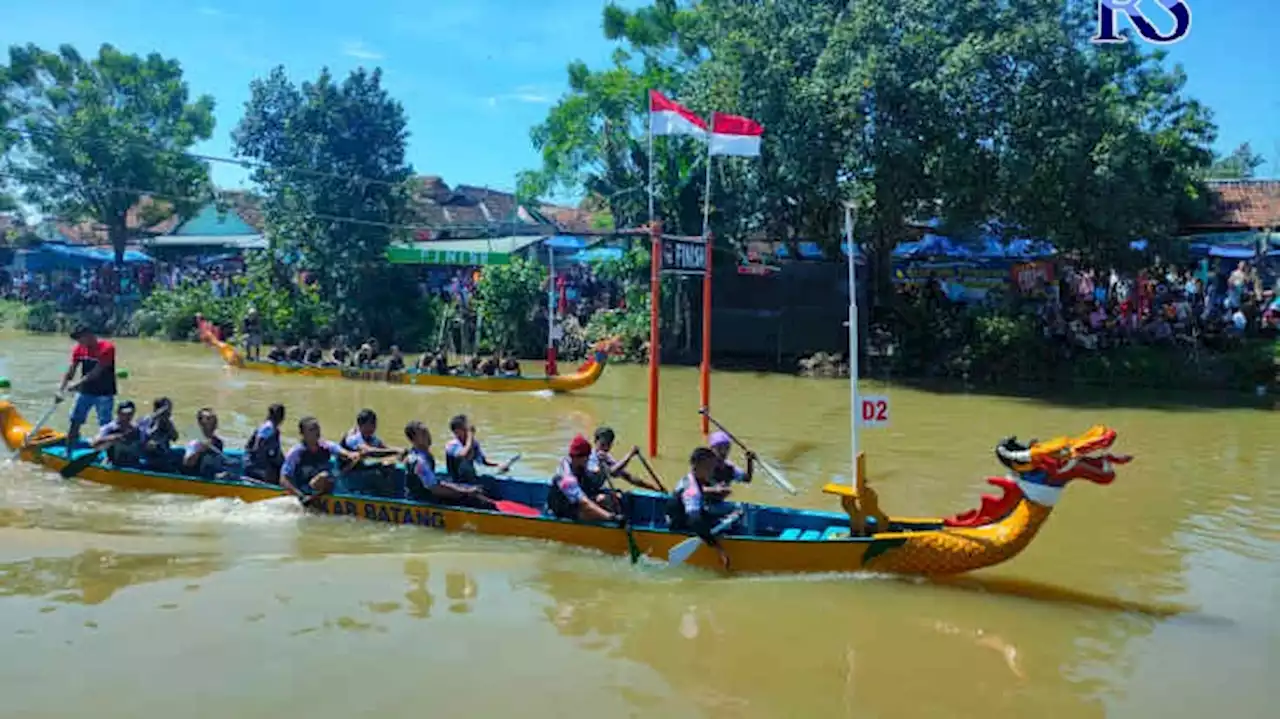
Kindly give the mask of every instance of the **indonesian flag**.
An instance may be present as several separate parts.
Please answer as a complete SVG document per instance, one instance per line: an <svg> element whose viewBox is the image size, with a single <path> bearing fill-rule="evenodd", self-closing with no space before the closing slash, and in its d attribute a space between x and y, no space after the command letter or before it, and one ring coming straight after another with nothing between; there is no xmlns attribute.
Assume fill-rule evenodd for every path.
<svg viewBox="0 0 1280 719"><path fill-rule="evenodd" d="M654 90L649 90L650 115L650 131L653 136L686 135L705 138L707 133L707 123L691 111Z"/></svg>
<svg viewBox="0 0 1280 719"><path fill-rule="evenodd" d="M764 129L762 125L753 120L741 116L713 113L709 150L709 154L718 155L754 157L761 155L761 140Z"/></svg>

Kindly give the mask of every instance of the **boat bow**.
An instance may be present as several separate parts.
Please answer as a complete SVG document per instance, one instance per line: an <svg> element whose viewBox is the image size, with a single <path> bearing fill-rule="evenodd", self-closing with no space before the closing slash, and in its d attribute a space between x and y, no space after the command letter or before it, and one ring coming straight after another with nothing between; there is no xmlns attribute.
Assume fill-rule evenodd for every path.
<svg viewBox="0 0 1280 719"><path fill-rule="evenodd" d="M1073 480L1081 479L1105 486L1115 480L1117 466L1131 462L1132 457L1109 453L1117 437L1115 430L1097 425L1078 437L1062 437L1046 442L1032 441L1024 446L1014 437L1005 440L994 450L998 459L1009 471L1009 476L988 478L988 483L1000 489L1001 495L983 495L979 508L941 520L942 525L937 531L880 533L873 536L873 548L864 557L863 568L867 570L929 575L958 574L999 564L1021 553L1033 540L1056 505L1065 486Z"/></svg>

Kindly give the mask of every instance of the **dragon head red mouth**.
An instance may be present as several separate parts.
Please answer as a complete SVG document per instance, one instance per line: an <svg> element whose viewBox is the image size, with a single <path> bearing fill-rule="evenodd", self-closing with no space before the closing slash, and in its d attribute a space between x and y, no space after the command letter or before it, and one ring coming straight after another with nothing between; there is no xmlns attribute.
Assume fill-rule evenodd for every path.
<svg viewBox="0 0 1280 719"><path fill-rule="evenodd" d="M1108 452L1118 437L1114 429L1096 425L1078 437L1061 437L1045 442L1033 440L1027 445L1020 444L1016 438L1010 438L996 448L997 457L1006 466L1027 480L1034 476L1037 483L1060 487L1073 479L1082 479L1103 485L1112 483L1116 476L1116 466L1129 463L1133 458L1127 455L1116 455Z"/></svg>

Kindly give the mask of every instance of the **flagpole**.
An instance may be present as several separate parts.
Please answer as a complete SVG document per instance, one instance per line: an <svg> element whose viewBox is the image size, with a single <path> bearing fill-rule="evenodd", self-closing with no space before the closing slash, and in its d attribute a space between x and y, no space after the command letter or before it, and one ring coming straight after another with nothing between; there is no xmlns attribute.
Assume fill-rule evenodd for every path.
<svg viewBox="0 0 1280 719"><path fill-rule="evenodd" d="M711 151L713 138L709 136L707 143L707 157L706 178L704 192L703 225L702 233L705 238L709 230L709 215L711 191L712 173L712 166L713 156ZM714 111L712 117L712 127L714 127L715 117Z"/></svg>
<svg viewBox="0 0 1280 719"><path fill-rule="evenodd" d="M702 324L702 345L700 375L700 403L703 410L701 414L701 430L704 437L709 433L710 397L711 283L712 255L713 240L709 230L709 216L712 176L712 137L708 135L707 146L707 158L706 181L704 193L703 224L702 233L706 255L703 281ZM715 115L713 111L711 128L714 132Z"/></svg>
<svg viewBox="0 0 1280 719"><path fill-rule="evenodd" d="M655 219L654 172L654 144L652 124L653 116L652 90L648 96L648 204L648 219L649 223L653 223Z"/></svg>
<svg viewBox="0 0 1280 719"><path fill-rule="evenodd" d="M851 472L851 481L856 497L862 466L860 459L859 436L860 406L858 386L859 374L859 335L856 287L855 248L854 239L855 207L852 201L845 201L845 229L848 257L847 261L849 300L849 330L848 334L849 348L851 446L852 463Z"/></svg>

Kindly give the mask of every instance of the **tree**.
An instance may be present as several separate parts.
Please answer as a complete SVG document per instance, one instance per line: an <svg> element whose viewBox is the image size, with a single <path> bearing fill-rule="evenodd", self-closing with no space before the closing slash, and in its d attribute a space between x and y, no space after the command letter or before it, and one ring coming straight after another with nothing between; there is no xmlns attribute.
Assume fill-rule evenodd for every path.
<svg viewBox="0 0 1280 719"><path fill-rule="evenodd" d="M514 257L510 264L484 267L476 286L475 305L481 321L483 335L492 339L495 349L529 355L536 353L546 335L545 328L538 323L539 314L545 322L545 313L541 313L547 302L548 271L542 265Z"/></svg>
<svg viewBox="0 0 1280 719"><path fill-rule="evenodd" d="M1229 154L1217 157L1207 173L1209 179L1231 180L1236 179L1249 179L1253 178L1257 169L1265 163L1265 158L1252 150L1250 143L1246 142L1240 145Z"/></svg>
<svg viewBox="0 0 1280 719"><path fill-rule="evenodd" d="M105 227L119 265L130 237L129 213L146 195L164 199L172 212L186 213L208 197L209 182L206 164L187 153L194 144L212 136L214 99L206 94L192 100L179 63L154 53L144 56L126 54L104 43L94 58L86 59L68 44L50 52L31 44L9 48L9 65L0 65L0 151L4 153L2 171L23 189L24 199L44 213L67 219L92 219Z"/></svg>
<svg viewBox="0 0 1280 719"><path fill-rule="evenodd" d="M917 0L910 3L849 3L843 0L704 0L694 3L659 0L631 12L611 5L604 10L604 33L626 47L607 70L592 73L579 63L569 67L571 92L533 133L547 173L589 191L597 178L619 176L637 182L643 167L631 154L602 151L622 140L603 141L604 130L630 124L632 137L643 137L643 97L647 87L676 90L680 101L706 116L712 110L750 116L766 126L763 156L753 161L717 160L711 223L719 236L764 231L774 238L808 237L834 254L840 240L841 201L852 199L860 205L859 235L873 246L884 279L890 249L903 239L907 220L939 216L948 231L966 236L989 218L1104 258L1137 237L1170 234L1178 217L1195 211L1214 130L1206 108L1184 96L1185 75L1133 44L1100 49L1090 44L1092 3L1084 0L1028 0L1016 4ZM700 164L697 146L678 150L688 163ZM671 176L659 179L665 196L674 196ZM701 197L699 172L694 173L692 197Z"/></svg>
<svg viewBox="0 0 1280 719"><path fill-rule="evenodd" d="M423 317L417 291L406 269L388 264L384 258L391 240L408 233L400 228L410 220L408 183L413 173L405 158L408 133L403 107L382 88L380 70L357 69L340 83L325 69L315 81L296 85L279 66L266 78L253 81L243 117L234 133L235 153L263 164L252 176L264 194L264 218L274 257L294 260L317 284L321 295L336 307L338 331L409 343L421 338Z"/></svg>

